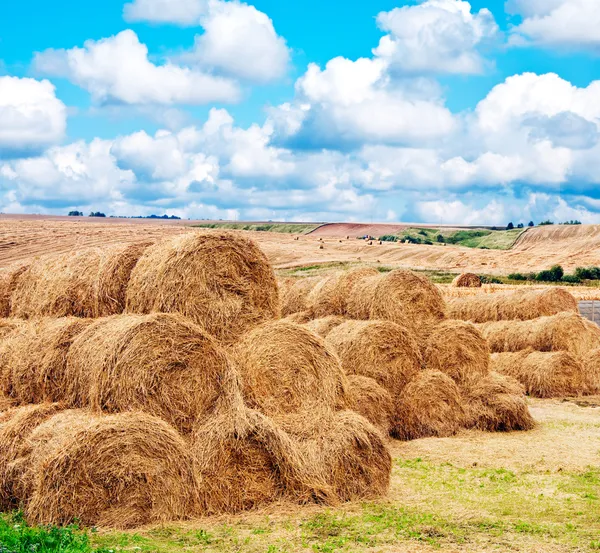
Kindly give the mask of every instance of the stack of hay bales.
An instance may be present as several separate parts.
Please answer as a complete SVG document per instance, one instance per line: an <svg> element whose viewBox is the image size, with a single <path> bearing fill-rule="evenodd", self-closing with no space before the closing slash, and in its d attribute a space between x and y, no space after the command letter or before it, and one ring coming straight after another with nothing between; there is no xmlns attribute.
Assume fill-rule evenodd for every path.
<svg viewBox="0 0 600 553"><path fill-rule="evenodd" d="M370 400L392 403L384 388L357 395L330 345L306 327L276 319L280 316L279 293L272 268L256 245L241 234L200 232L169 239L157 245L140 244L77 252L71 255L39 259L7 280L3 300L14 317L0 322L0 502L7 507L21 505L30 521L46 524L64 524L76 519L86 525L129 527L208 514L233 513L281 500L335 504L341 501L372 498L387 492L392 463L383 433L357 411L370 413ZM388 431L387 406L377 424Z"/></svg>

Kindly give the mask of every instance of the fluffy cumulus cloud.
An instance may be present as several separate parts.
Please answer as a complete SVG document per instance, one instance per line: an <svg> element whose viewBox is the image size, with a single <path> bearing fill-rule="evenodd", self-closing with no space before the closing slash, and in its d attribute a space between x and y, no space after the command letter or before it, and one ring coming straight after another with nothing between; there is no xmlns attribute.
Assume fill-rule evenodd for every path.
<svg viewBox="0 0 600 553"><path fill-rule="evenodd" d="M552 46L564 46L574 48L590 48L600 52L600 11L597 0L508 0L507 8L514 13L521 15L523 19L521 23L513 29L512 38L513 43L522 45L531 43Z"/></svg>
<svg viewBox="0 0 600 553"><path fill-rule="evenodd" d="M88 91L96 101L101 103L146 104L160 104L165 105L178 104L195 105L213 102L236 102L239 98L239 91L235 82L200 70L183 67L170 63L156 65L149 60L147 47L140 42L135 32L127 30L112 37L96 41L87 41L83 48L76 47L68 50L48 50L36 55L34 64L36 70L44 74L66 78Z"/></svg>
<svg viewBox="0 0 600 553"><path fill-rule="evenodd" d="M396 8L388 12L382 12L377 17L378 26L387 33L381 40L374 52L377 56L388 61L393 68L402 72L415 73L429 72L436 73L481 73L484 68L484 61L478 50L498 34L498 28L491 12L485 8L473 14L469 2L461 0L426 0L416 5Z"/></svg>
<svg viewBox="0 0 600 553"><path fill-rule="evenodd" d="M56 97L54 86L47 80L39 81L34 79L5 76L0 78L0 158L27 154L41 150L61 140L65 132L66 124L66 106Z"/></svg>
<svg viewBox="0 0 600 553"><path fill-rule="evenodd" d="M157 23L173 23L181 25L190 26L197 24L201 16L206 12L208 4L208 0L135 0L131 3L125 4L123 12L125 20L133 22L146 21Z"/></svg>

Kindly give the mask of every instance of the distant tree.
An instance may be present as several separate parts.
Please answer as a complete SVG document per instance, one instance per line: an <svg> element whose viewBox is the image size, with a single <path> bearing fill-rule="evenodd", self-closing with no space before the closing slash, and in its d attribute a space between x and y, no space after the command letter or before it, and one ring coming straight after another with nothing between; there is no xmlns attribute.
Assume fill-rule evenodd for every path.
<svg viewBox="0 0 600 553"><path fill-rule="evenodd" d="M91 212L89 216L90 217L106 217L106 215L104 213L100 212Z"/></svg>
<svg viewBox="0 0 600 553"><path fill-rule="evenodd" d="M437 242L440 243L445 243L445 239L443 235L442 234L438 234L436 238Z"/></svg>
<svg viewBox="0 0 600 553"><path fill-rule="evenodd" d="M554 225L554 222L550 220L546 220L539 223L539 226L547 226Z"/></svg>
<svg viewBox="0 0 600 553"><path fill-rule="evenodd" d="M533 221L531 221L528 223L528 227L534 227L535 225Z"/></svg>
<svg viewBox="0 0 600 553"><path fill-rule="evenodd" d="M514 228L514 224L512 222L508 222L510 223L507 226L507 230L513 230Z"/></svg>
<svg viewBox="0 0 600 553"><path fill-rule="evenodd" d="M524 224L523 223L519 223L517 226L518 229L522 229L524 228Z"/></svg>
<svg viewBox="0 0 600 553"><path fill-rule="evenodd" d="M83 212L78 211L74 210L75 211L70 211L68 214L68 216L76 217L80 217L84 216Z"/></svg>

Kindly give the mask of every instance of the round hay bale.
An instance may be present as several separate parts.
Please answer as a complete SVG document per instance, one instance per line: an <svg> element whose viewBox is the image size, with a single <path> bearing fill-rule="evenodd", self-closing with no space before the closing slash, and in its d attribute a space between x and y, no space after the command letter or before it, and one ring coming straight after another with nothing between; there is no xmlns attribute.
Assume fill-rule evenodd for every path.
<svg viewBox="0 0 600 553"><path fill-rule="evenodd" d="M320 277L307 277L296 279L293 285L283 291L282 300L282 316L286 317L293 314L301 312L308 312L309 307L307 302L308 296L314 287L321 280Z"/></svg>
<svg viewBox="0 0 600 553"><path fill-rule="evenodd" d="M92 248L55 256L42 257L35 260L18 278L11 300L11 316L25 319L44 316L59 317L94 317L96 310L96 289L98 273L102 258L101 250Z"/></svg>
<svg viewBox="0 0 600 553"><path fill-rule="evenodd" d="M29 438L25 477L32 494L24 509L29 523L38 524L66 525L76 520L82 525L112 528L129 528L190 518L197 513L198 484L194 474L191 452L186 441L164 421L145 413L131 412L107 416L91 416L86 413L67 411L50 419L36 429Z"/></svg>
<svg viewBox="0 0 600 553"><path fill-rule="evenodd" d="M488 344L479 331L473 324L462 321L449 320L436 325L425 343L424 364L429 369L442 372L454 379L459 386L481 378L489 374L490 370L490 353Z"/></svg>
<svg viewBox="0 0 600 553"><path fill-rule="evenodd" d="M342 299L338 291L338 286L339 280L342 275L340 271L321 279L312 289L308 295L306 300L309 311L313 318L320 318L332 315L343 315L343 304Z"/></svg>
<svg viewBox="0 0 600 553"><path fill-rule="evenodd" d="M574 297L564 289L554 287L546 290L519 291L511 293L483 294L449 299L448 306L448 314L450 318L465 320L477 323L483 323L492 321L513 320L531 320L541 317L555 315L562 312L578 313L578 304Z"/></svg>
<svg viewBox="0 0 600 553"><path fill-rule="evenodd" d="M356 277L351 286L347 295L346 306L347 315L352 318L358 320L369 320L371 313L371 308L376 290L379 283L382 279L382 275L378 274L372 274L370 275L362 275Z"/></svg>
<svg viewBox="0 0 600 553"><path fill-rule="evenodd" d="M429 437L447 437L456 434L463 424L465 415L459 388L452 378L441 372L432 370L424 370L417 375L404 389L399 398L395 423L391 434L396 438L402 440L410 440Z"/></svg>
<svg viewBox="0 0 600 553"><path fill-rule="evenodd" d="M586 380L586 386L589 394L600 394L600 347L589 352L583 357L582 362L584 369L584 373Z"/></svg>
<svg viewBox="0 0 600 553"><path fill-rule="evenodd" d="M426 277L407 270L395 270L384 276L379 282L375 291L371 308L370 318L375 319L389 320L411 328L419 334L427 333L430 327L445 319L445 302L439 289Z"/></svg>
<svg viewBox="0 0 600 553"><path fill-rule="evenodd" d="M242 408L238 412L221 412L204 420L195 431L193 436L192 449L195 457L196 471L203 483L200 498L202 511L210 514L233 513L254 509L285 498L302 504L318 497L326 499L329 492L318 467L312 467L302 455L296 443L270 419L259 412Z"/></svg>
<svg viewBox="0 0 600 553"><path fill-rule="evenodd" d="M577 357L583 357L590 351L600 347L600 328L594 324L575 313L565 312L553 316L524 321L504 321L487 323L477 326L490 345L491 351L495 353L510 352L516 352L530 348L541 352L567 351Z"/></svg>
<svg viewBox="0 0 600 553"><path fill-rule="evenodd" d="M27 269L29 265L25 263L18 263L3 270L0 274L0 317L9 317L11 312L12 296L21 276Z"/></svg>
<svg viewBox="0 0 600 553"><path fill-rule="evenodd" d="M40 405L30 405L5 411L0 414L0 511L8 511L18 506L19 502L25 499L20 492L19 485L20 475L12 464L19 458L21 445L39 425L60 411L63 407L58 404L42 404Z"/></svg>
<svg viewBox="0 0 600 553"><path fill-rule="evenodd" d="M394 416L394 402L390 393L372 378L356 375L349 375L348 380L349 385L348 392L348 405L351 410L355 411L364 417L383 433L384 437L389 434L391 427L391 422Z"/></svg>
<svg viewBox="0 0 600 553"><path fill-rule="evenodd" d="M452 285L454 287L479 288L482 287L482 283L481 279L478 275L471 273L464 273L458 276L453 280Z"/></svg>
<svg viewBox="0 0 600 553"><path fill-rule="evenodd" d="M287 419L297 420L307 416L314 417L321 413L325 413L344 407L346 403L347 380L334 350L318 336L302 326L280 321L263 324L245 335L234 350L237 367L240 371L243 384L243 394L248 406L261 412L281 422Z"/></svg>
<svg viewBox="0 0 600 553"><path fill-rule="evenodd" d="M197 232L178 236L148 248L133 269L127 290L127 312L143 314L155 312L180 313L197 323L217 339L229 342L237 340L242 333L268 320L280 317L279 294L274 272L265 255L253 241L240 234L225 232Z"/></svg>
<svg viewBox="0 0 600 553"><path fill-rule="evenodd" d="M327 483L339 501L369 500L381 497L387 493L390 482L392 459L381 432L362 416L353 411L342 411L320 419L317 432L309 439L301 442L301 447L307 458L313 458L315 466L320 466Z"/></svg>
<svg viewBox="0 0 600 553"><path fill-rule="evenodd" d="M548 353L529 350L521 351L523 352L492 354L492 367L495 372L512 377L520 382L525 388L526 393L534 397L543 398L549 398L585 395L589 393L584 367L574 356L565 351Z"/></svg>
<svg viewBox="0 0 600 553"><path fill-rule="evenodd" d="M123 313L126 303L126 291L132 271L147 248L154 243L148 242L120 245L102 248L95 298L96 300L95 317L103 317Z"/></svg>
<svg viewBox="0 0 600 553"><path fill-rule="evenodd" d="M525 430L529 430L535 427L535 422L526 403L522 386L514 379L492 371L488 376L481 379L468 389L464 396L466 407L465 426L489 432Z"/></svg>
<svg viewBox="0 0 600 553"><path fill-rule="evenodd" d="M353 374L372 378L390 393L392 397L396 400L404 388L421 370L422 361L417 342L407 329L390 321L348 321L333 329L328 335L326 341L339 355L344 371L349 375Z"/></svg>
<svg viewBox="0 0 600 553"><path fill-rule="evenodd" d="M347 321L345 318L337 315L333 315L324 318L316 319L309 321L305 324L306 328L322 337L322 338L326 338L327 336L333 329Z"/></svg>
<svg viewBox="0 0 600 553"><path fill-rule="evenodd" d="M75 318L62 318L58 319L36 319L24 322L17 330L6 337L0 344L0 378L4 393L20 404L64 401L64 390L69 384L66 372L67 356L74 339L90 325L93 321Z"/></svg>
<svg viewBox="0 0 600 553"><path fill-rule="evenodd" d="M99 320L90 326L75 339L67 357L67 373L68 383L65 388L65 400L73 407L91 407L94 411L115 412L138 409L163 419L182 432L190 432L197 418L211 411L222 392L221 382L232 369L226 354L212 337L180 314L156 314L148 315L122 315Z"/></svg>
<svg viewBox="0 0 600 553"><path fill-rule="evenodd" d="M304 311L289 315L283 319L281 319L282 322L286 322L295 324L299 324L303 325L308 323L312 320L310 312Z"/></svg>

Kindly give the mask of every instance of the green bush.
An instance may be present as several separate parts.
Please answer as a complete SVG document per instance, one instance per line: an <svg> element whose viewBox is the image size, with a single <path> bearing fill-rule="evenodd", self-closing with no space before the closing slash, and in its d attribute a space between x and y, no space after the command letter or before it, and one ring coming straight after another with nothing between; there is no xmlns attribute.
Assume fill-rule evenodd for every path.
<svg viewBox="0 0 600 553"><path fill-rule="evenodd" d="M502 281L495 277L490 276L486 275L480 275L480 279L483 285L484 284L502 284Z"/></svg>
<svg viewBox="0 0 600 553"><path fill-rule="evenodd" d="M405 236L405 240L407 243L416 244L421 244L422 242L422 241L419 237Z"/></svg>
<svg viewBox="0 0 600 553"><path fill-rule="evenodd" d="M564 273L563 268L559 265L555 265L549 270L542 271L537 274L535 280L542 282L559 282L563 279Z"/></svg>
<svg viewBox="0 0 600 553"><path fill-rule="evenodd" d="M539 223L539 226L545 226L554 225L554 222L549 220L546 220Z"/></svg>
<svg viewBox="0 0 600 553"><path fill-rule="evenodd" d="M446 237L446 242L452 244L456 244L463 241L474 238L478 238L490 235L492 232L483 230L481 231L459 231L450 236Z"/></svg>
<svg viewBox="0 0 600 553"><path fill-rule="evenodd" d="M581 280L600 280L600 267L579 267L575 269L575 275Z"/></svg>
<svg viewBox="0 0 600 553"><path fill-rule="evenodd" d="M527 275L520 273L513 273L508 275L508 279L510 280L519 281L524 281L528 280L528 279Z"/></svg>
<svg viewBox="0 0 600 553"><path fill-rule="evenodd" d="M423 241L423 244L428 245L433 245L433 242L431 240L427 239Z"/></svg>
<svg viewBox="0 0 600 553"><path fill-rule="evenodd" d="M581 283L581 279L575 275L564 275L561 280L562 282L576 284Z"/></svg>
<svg viewBox="0 0 600 553"><path fill-rule="evenodd" d="M388 242L396 242L398 241L398 237L394 235L386 235L379 237L379 241Z"/></svg>
<svg viewBox="0 0 600 553"><path fill-rule="evenodd" d="M439 243L445 243L445 239L443 235L442 234L438 234L436 238L436 241Z"/></svg>
<svg viewBox="0 0 600 553"><path fill-rule="evenodd" d="M418 233L419 234L426 237L428 236L427 232L424 230L419 230Z"/></svg>

